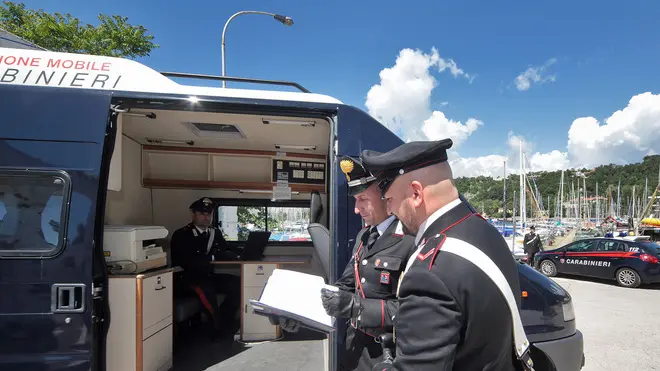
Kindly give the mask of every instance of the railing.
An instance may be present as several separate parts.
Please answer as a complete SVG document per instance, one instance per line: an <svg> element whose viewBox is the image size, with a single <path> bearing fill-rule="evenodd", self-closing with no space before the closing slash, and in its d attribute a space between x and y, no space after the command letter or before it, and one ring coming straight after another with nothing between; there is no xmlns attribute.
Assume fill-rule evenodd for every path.
<svg viewBox="0 0 660 371"><path fill-rule="evenodd" d="M183 73L175 72L161 72L161 74L168 77L183 78L202 79L206 80L238 82L247 83L264 84L284 86L292 86L305 93L312 93L310 91L298 83L286 81L246 78L232 77L211 75Z"/></svg>

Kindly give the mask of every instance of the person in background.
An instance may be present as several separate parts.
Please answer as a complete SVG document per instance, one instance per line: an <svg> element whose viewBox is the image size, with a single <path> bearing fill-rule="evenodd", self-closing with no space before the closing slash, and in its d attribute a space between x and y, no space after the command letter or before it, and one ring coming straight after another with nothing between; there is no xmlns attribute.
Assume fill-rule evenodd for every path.
<svg viewBox="0 0 660 371"><path fill-rule="evenodd" d="M190 223L174 232L171 239L171 254L172 266L183 267L182 282L177 282L195 293L199 299L207 315L213 322L213 338L232 339L238 329L239 323L236 318L240 307L240 277L226 274L214 274L211 262L216 261L238 260L239 255L226 242L221 231L212 225L213 218L214 204L210 198L202 198L190 204L191 219ZM225 298L219 307L217 298L218 294L225 294Z"/></svg>
<svg viewBox="0 0 660 371"><path fill-rule="evenodd" d="M540 237L535 231L535 226L531 226L529 233L525 234L523 242L523 249L527 256L527 264L533 266L534 257L538 252L543 250L542 242Z"/></svg>
<svg viewBox="0 0 660 371"><path fill-rule="evenodd" d="M397 216L409 232L415 234L416 250L408 261L399 283L398 294L399 306L394 325L394 335L396 354L393 364L379 364L377 370L446 370L514 371L521 362L514 359L513 316L509 305L520 309L520 288L517 265L506 242L497 229L477 214L474 208L461 197L455 185L450 165L447 161L447 150L453 145L450 139L436 141L419 141L406 143L386 153L366 150L362 152L362 160L369 171L377 176L377 182L386 201L388 211ZM490 275L499 275L501 283L513 293L510 304ZM484 263L491 274L487 275L481 268Z"/></svg>

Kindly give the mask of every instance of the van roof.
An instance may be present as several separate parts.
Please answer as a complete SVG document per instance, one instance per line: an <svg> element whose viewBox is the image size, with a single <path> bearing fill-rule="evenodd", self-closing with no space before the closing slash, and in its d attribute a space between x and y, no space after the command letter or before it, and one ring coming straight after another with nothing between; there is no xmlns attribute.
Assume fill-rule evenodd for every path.
<svg viewBox="0 0 660 371"><path fill-rule="evenodd" d="M297 92L286 92L266 90L238 89L182 85L147 66L129 59L81 54L10 48L0 48L0 84L64 88L69 88L131 92L167 94L198 96L273 100L333 104L342 104L342 102L332 97L320 94Z"/></svg>

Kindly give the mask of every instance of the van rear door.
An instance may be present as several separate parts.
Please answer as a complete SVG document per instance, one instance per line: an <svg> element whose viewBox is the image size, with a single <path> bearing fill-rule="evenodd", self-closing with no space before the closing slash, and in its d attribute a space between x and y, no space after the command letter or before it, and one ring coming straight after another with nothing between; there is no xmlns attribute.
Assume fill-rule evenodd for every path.
<svg viewBox="0 0 660 371"><path fill-rule="evenodd" d="M332 252L333 268L330 279L332 283L340 277L349 261L356 235L361 228L362 222L360 216L354 213L354 198L349 196L346 179L339 168L339 162L338 158L345 155L358 157L362 150L369 149L381 152L386 152L402 144L402 140L372 117L365 112L352 106L339 105L337 115L336 142L334 157L334 165L332 176L333 182L332 209L334 213L331 227L334 235ZM338 357L342 357L344 347L345 327L339 326L338 331L330 335L333 347L330 351L330 358L333 362L328 368L335 371Z"/></svg>
<svg viewBox="0 0 660 371"><path fill-rule="evenodd" d="M101 243L105 189L99 189L99 184L104 184L108 166L102 164L105 138L109 138L106 149L113 144L113 125L109 125L110 92L97 92L78 89L66 89L0 84L0 370L84 370L97 369L98 357L94 340L105 337L94 314L93 285L94 270L103 277L103 270L92 266L102 267L102 255L95 254L95 242Z"/></svg>

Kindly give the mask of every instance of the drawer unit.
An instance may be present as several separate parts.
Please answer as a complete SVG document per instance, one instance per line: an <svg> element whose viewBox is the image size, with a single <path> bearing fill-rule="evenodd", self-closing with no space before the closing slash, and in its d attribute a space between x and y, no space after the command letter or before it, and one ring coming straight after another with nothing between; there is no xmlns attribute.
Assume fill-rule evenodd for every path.
<svg viewBox="0 0 660 371"><path fill-rule="evenodd" d="M271 275L273 271L277 268L277 264L264 264L251 263L247 264L243 264L242 269L243 285L246 287L264 287L268 279Z"/></svg>
<svg viewBox="0 0 660 371"><path fill-rule="evenodd" d="M172 280L173 275L171 267L143 274L110 276L108 290L111 319L107 339L107 371L164 371L172 368L172 310L173 302L172 291L173 287Z"/></svg>
<svg viewBox="0 0 660 371"><path fill-rule="evenodd" d="M241 339L243 341L259 341L276 339L279 335L279 327L271 324L267 317L254 314L249 302L251 300L258 300L268 279L274 270L278 268L278 263L244 263L242 266L242 284Z"/></svg>

